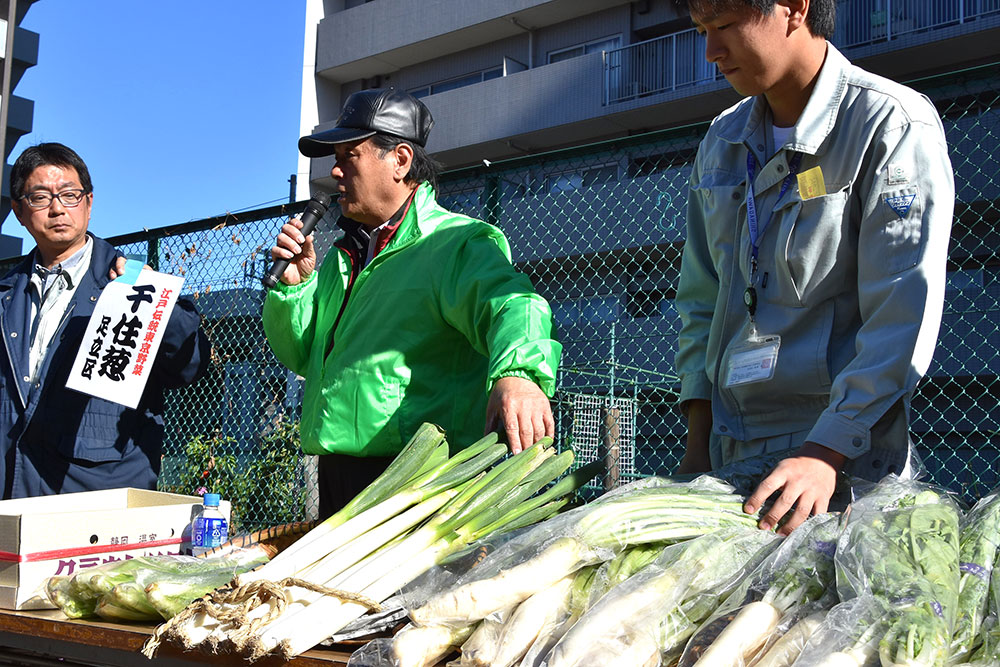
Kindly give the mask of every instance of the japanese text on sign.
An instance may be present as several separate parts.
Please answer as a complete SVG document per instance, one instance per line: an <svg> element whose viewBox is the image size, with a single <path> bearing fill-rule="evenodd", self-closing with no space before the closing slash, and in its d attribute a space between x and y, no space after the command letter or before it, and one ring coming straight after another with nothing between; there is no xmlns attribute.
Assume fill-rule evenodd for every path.
<svg viewBox="0 0 1000 667"><path fill-rule="evenodd" d="M103 290L88 324L86 336L72 368L67 384L69 388L133 408L138 405L172 310L183 283L183 278L136 267L130 259L125 273Z"/></svg>

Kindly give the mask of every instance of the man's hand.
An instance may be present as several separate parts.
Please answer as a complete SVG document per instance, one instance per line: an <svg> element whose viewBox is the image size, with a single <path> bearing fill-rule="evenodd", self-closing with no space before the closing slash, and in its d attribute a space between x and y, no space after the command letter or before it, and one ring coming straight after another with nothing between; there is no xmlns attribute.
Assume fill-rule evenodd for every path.
<svg viewBox="0 0 1000 667"><path fill-rule="evenodd" d="M549 400L538 386L532 381L518 377L501 377L494 385L489 398L486 417L486 434L501 425L506 433L509 450L515 454L532 445L544 436L554 436L554 421Z"/></svg>
<svg viewBox="0 0 1000 667"><path fill-rule="evenodd" d="M711 470L711 463L709 451L709 440L712 429L712 416L711 401L702 399L693 399L687 403L688 433L686 443L686 451L677 470L677 474L686 474L707 472Z"/></svg>
<svg viewBox="0 0 1000 667"><path fill-rule="evenodd" d="M296 285L307 280L315 269L316 263L316 253L314 248L312 235L303 236L301 232L302 223L298 218L293 218L282 227L276 239L276 245L272 247L271 254L272 260L283 259L289 260L289 264L280 280L287 285Z"/></svg>
<svg viewBox="0 0 1000 667"><path fill-rule="evenodd" d="M116 257L114 268L113 266L109 271L109 279L113 281L117 279L119 276L124 275L126 266L127 259L123 256ZM149 265L144 265L144 269L150 269Z"/></svg>
<svg viewBox="0 0 1000 667"><path fill-rule="evenodd" d="M781 494L758 524L761 529L770 530L795 505L795 510L778 532L787 536L811 515L825 513L836 487L837 475L846 460L844 455L815 443L806 442L794 456L784 459L775 468L759 485L744 505L744 511L753 514L765 500L780 490Z"/></svg>

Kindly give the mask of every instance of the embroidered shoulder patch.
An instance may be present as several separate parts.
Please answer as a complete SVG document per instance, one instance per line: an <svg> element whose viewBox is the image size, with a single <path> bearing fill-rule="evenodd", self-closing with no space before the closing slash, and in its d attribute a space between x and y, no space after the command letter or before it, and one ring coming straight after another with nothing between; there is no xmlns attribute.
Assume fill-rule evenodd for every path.
<svg viewBox="0 0 1000 667"><path fill-rule="evenodd" d="M910 195L891 196L886 196L885 199L886 204L895 211L900 218L905 218L916 196L914 193Z"/></svg>

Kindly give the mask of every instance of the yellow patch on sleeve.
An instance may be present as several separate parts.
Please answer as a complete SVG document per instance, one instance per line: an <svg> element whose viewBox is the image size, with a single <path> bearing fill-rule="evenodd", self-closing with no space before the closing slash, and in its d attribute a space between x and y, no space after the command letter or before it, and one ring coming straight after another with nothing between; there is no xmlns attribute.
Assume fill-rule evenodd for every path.
<svg viewBox="0 0 1000 667"><path fill-rule="evenodd" d="M799 191L801 199L804 200L826 195L825 183L820 165L815 167L797 175Z"/></svg>

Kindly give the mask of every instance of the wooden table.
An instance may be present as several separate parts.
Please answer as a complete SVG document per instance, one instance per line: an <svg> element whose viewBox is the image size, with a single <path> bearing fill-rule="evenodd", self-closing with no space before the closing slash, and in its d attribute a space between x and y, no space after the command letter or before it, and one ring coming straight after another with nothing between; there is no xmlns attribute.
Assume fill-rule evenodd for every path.
<svg viewBox="0 0 1000 667"><path fill-rule="evenodd" d="M110 623L98 620L70 620L56 610L36 611L16 611L0 610L0 665L34 666L55 665L70 667L81 665L119 667L167 667L210 664L220 667L245 667L250 664L240 656L229 654L212 655L198 652L186 652L169 645L162 645L155 660L147 660L139 651L153 632L155 625ZM297 667L328 667L347 664L351 649L337 650L320 647L309 651L288 662L274 656L252 663L256 667L273 667L277 665L293 665Z"/></svg>

